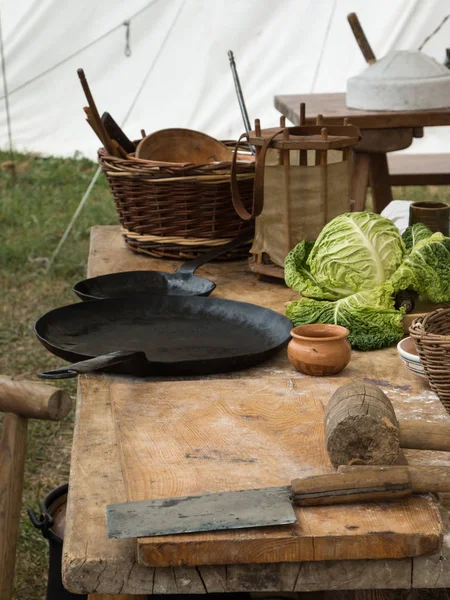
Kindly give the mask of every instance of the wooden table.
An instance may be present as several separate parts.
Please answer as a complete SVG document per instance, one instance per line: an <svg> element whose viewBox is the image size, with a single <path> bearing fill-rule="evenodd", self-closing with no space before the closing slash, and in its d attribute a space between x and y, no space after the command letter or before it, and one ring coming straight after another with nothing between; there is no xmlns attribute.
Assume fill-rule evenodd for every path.
<svg viewBox="0 0 450 600"><path fill-rule="evenodd" d="M156 383L116 376L80 376L72 456L68 507L63 558L63 577L66 587L76 593L132 594L181 593L304 591L355 589L396 589L450 587L450 538L447 518L448 512L442 505L442 516L446 533L441 551L413 558L370 560L338 560L259 564L224 565L157 568L143 566L137 562L136 540L108 540L106 534L105 505L126 500L110 391L119 383L120 388L139 386L143 394L151 391ZM375 382L386 392L394 404L398 416L430 420L450 420L448 415L423 380L410 374L401 363L394 348L368 353L354 352L351 363L341 375L336 378L337 383L356 378L365 378ZM292 291L277 283L259 281L247 271L246 262L206 265L199 274L213 278L218 284L215 294L252 301L283 311L285 303L295 296ZM92 232L88 274L92 276L114 271L155 268L175 270L176 263L151 259L133 254L124 247L118 227L95 227ZM301 385L305 378L290 367L284 351L274 359L258 367L229 375L229 379L244 378L249 381L264 378L295 387ZM433 453L421 451L404 451L410 464L450 464L450 457L445 453Z"/></svg>
<svg viewBox="0 0 450 600"><path fill-rule="evenodd" d="M370 184L372 194L374 211L380 213L392 199L386 153L410 147L414 137L423 137L423 127L450 125L450 108L418 111L370 111L351 109L346 106L344 93L327 94L283 95L275 96L274 103L276 108L291 121L299 125L301 101L306 104L306 122L310 124L314 122L317 115L322 113L325 124L335 125L342 124L344 118L348 118L351 124L358 126L361 131L362 139L354 150L354 164L352 184L352 196L355 211L364 210L367 190Z"/></svg>

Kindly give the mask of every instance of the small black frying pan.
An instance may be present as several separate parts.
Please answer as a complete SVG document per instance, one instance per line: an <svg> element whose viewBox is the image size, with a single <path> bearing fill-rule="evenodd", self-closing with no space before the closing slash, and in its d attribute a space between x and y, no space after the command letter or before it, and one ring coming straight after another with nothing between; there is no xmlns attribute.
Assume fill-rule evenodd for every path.
<svg viewBox="0 0 450 600"><path fill-rule="evenodd" d="M79 298L84 301L98 299L133 296L137 294L183 296L207 296L215 289L216 285L213 281L199 277L194 274L197 268L251 240L255 234L251 231L247 230L228 243L215 248L199 257L182 265L175 273L152 271L133 271L114 273L91 278L78 282L73 289Z"/></svg>

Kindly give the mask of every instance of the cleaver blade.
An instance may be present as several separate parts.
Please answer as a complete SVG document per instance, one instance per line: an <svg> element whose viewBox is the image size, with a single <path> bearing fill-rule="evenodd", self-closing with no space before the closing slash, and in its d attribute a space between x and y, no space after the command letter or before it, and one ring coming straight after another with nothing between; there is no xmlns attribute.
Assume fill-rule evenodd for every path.
<svg viewBox="0 0 450 600"><path fill-rule="evenodd" d="M290 524L297 521L291 498L292 490L290 486L254 489L190 496L158 499L107 505L106 511L108 538L136 538L196 532Z"/></svg>

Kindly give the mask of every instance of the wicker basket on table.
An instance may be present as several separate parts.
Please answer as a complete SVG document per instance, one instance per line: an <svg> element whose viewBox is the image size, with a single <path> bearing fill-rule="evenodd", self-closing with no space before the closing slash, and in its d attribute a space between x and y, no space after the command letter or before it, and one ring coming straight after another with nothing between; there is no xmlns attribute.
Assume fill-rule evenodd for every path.
<svg viewBox="0 0 450 600"><path fill-rule="evenodd" d="M422 363L432 389L438 396L445 408L450 414L450 308L440 308L428 314L424 317L419 317L414 320L410 328L410 333L415 342L418 349L420 359Z"/></svg>
<svg viewBox="0 0 450 600"><path fill-rule="evenodd" d="M160 258L193 258L215 247L226 243L248 228L252 228L253 224L241 220L235 212L231 197L230 177L231 163L227 162L202 165L152 162L131 157L126 159L114 157L108 154L104 148L98 153L99 163L111 188L122 227L122 232L126 245L132 250ZM252 205L254 173L254 162L240 162L238 169L239 187L249 210ZM249 246L240 248L220 258L224 260L248 257Z"/></svg>

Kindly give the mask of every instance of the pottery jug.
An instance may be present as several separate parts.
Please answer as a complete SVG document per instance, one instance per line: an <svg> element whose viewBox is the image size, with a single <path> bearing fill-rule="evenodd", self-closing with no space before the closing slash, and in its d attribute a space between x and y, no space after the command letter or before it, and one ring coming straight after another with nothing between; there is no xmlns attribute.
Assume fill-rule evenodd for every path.
<svg viewBox="0 0 450 600"><path fill-rule="evenodd" d="M324 376L336 374L343 370L350 361L351 353L351 346L346 338L349 334L349 330L338 325L326 324L311 324L295 327L291 332L292 339L288 346L288 358L291 363L298 371L308 375L319 376Z"/></svg>

